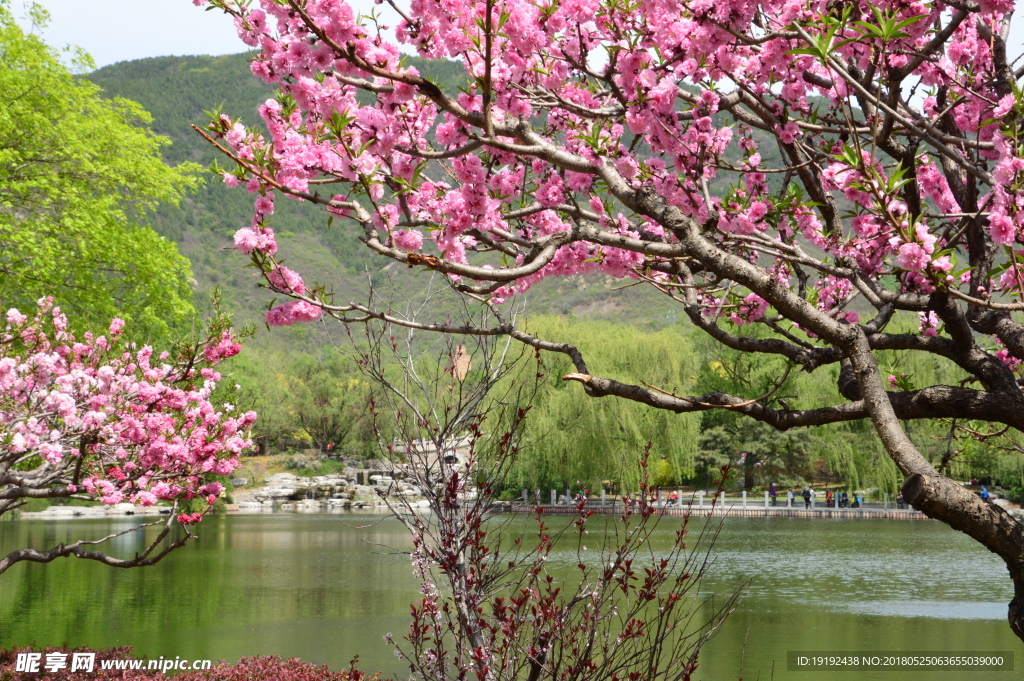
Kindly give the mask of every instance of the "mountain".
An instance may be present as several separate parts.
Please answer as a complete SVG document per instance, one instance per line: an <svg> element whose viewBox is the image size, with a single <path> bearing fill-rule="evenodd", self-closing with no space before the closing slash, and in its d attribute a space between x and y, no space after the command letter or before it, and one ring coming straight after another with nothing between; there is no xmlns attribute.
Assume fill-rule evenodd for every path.
<svg viewBox="0 0 1024 681"><path fill-rule="evenodd" d="M164 151L166 161L175 164L190 160L207 166L224 158L189 126L206 124L209 112L219 107L225 114L258 124L257 107L275 91L249 72L247 54L216 56L163 57L124 62L98 69L87 76L111 97L124 97L138 102L153 115L152 129L173 141ZM214 285L221 288L227 306L239 322L252 321L261 326L262 314L273 297L256 287L257 279L241 254L230 252L234 232L250 222L252 198L241 189L229 190L215 176L209 176L205 186L175 207L162 207L152 219L153 229L175 242L192 264L198 303L203 302ZM354 224L338 219L329 227L323 210L301 202L279 200L273 224L289 266L335 291L335 302L366 301L368 277L380 284L387 262L360 244ZM598 275L543 282L526 296L529 313L549 313L623 321L657 328L675 321L679 307L660 294L642 285L621 289L625 283ZM420 71L450 92L458 89L465 75L460 65L453 62L439 62L410 58ZM418 291L424 279L398 266L387 269L403 292ZM282 330L273 341L258 332L257 344L288 345L301 341L310 331L296 328Z"/></svg>

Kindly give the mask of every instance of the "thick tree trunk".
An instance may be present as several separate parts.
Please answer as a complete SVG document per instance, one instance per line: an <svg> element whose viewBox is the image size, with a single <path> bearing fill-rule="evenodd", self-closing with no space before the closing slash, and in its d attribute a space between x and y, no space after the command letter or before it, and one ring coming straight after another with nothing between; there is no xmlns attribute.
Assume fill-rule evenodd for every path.
<svg viewBox="0 0 1024 681"><path fill-rule="evenodd" d="M998 411L1002 423L1024 430L1024 398L1012 374L1002 364L976 346L967 318L951 300L936 293L925 302L940 315L952 337L945 347L984 382L984 406L973 411L971 395L948 386L933 386L925 391L887 393L865 327L840 321L824 314L763 269L718 247L703 236L700 225L668 205L650 187L634 191L611 180L608 187L620 200L673 231L686 248L687 254L721 279L734 281L757 293L785 317L800 324L837 349L850 364L841 368L839 391L852 402L842 408L864 409L891 459L906 478L903 496L926 514L974 538L1005 561L1016 591L1007 617L1015 634L1024 641L1024 527L999 507L981 500L956 482L939 474L910 440L896 415L899 408L905 418L918 418L906 411L911 404L936 399L929 391L944 393L940 400L956 419L975 413L987 421ZM583 381L593 394L613 394L678 412L694 410L696 400L572 373L566 379ZM776 428L818 424L842 418L834 414L804 412L809 420L799 423L785 421L789 414L782 412L769 414L764 406L728 396L710 395L700 399L701 407L723 406L773 424ZM932 411L923 418L943 417L947 414ZM789 359L803 363L797 354Z"/></svg>
<svg viewBox="0 0 1024 681"><path fill-rule="evenodd" d="M915 473L906 478L902 488L904 499L930 517L940 520L977 540L1002 558L1006 563L1015 588L1015 595L1009 606L1008 620L1013 631L1024 641L1024 527L1001 507L983 500L957 483L936 473L932 476Z"/></svg>
<svg viewBox="0 0 1024 681"><path fill-rule="evenodd" d="M1008 618L1011 628L1018 637L1024 640L1024 561L1019 561L1016 565L1010 568L1010 572L1015 588L1015 595L1009 606Z"/></svg>
<svg viewBox="0 0 1024 681"><path fill-rule="evenodd" d="M916 448L898 420L886 393L882 378L864 334L854 327L851 331L852 341L846 349L863 399L868 408L875 429L891 458L907 477L902 488L904 499L922 512L972 537L1005 561L1015 588L1015 596L1009 605L1008 618L1011 628L1018 637L1024 640L1024 527L999 506L983 500L956 482L938 473Z"/></svg>

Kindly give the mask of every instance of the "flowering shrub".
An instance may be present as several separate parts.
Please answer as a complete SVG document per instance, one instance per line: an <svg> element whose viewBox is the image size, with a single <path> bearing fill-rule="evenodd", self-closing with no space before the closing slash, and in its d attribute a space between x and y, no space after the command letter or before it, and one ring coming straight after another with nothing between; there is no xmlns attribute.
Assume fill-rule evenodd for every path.
<svg viewBox="0 0 1024 681"><path fill-rule="evenodd" d="M221 483L208 481L210 475L225 475L236 469L238 455L251 445L247 433L256 413L233 414L232 405L215 405L210 398L221 375L214 369L223 359L239 353L240 344L224 318L215 319L204 342L180 347L173 358L168 351L155 356L151 347L126 347L121 340L123 321L113 319L105 336L86 333L78 339L68 331L67 318L46 298L32 317L12 308L6 314L6 325L0 336L0 515L34 498L49 499L73 498L97 500L106 506L126 502L143 506L201 498L209 508L223 491ZM0 572L19 560L40 560L73 553L87 557L81 546L62 546L52 552L17 551L0 560ZM200 521L204 512L177 515L177 521L185 525Z"/></svg>
<svg viewBox="0 0 1024 681"><path fill-rule="evenodd" d="M182 681L296 681L373 681L378 678L376 674L370 676L353 667L337 672L332 671L327 667L304 662L298 659L286 659L276 656L243 657L235 666L223 663L209 670L176 672L172 678ZM49 647L35 652L50 653L96 653L96 664L93 672L71 671L67 668L56 671L22 672L15 671L17 653L34 652L27 648L7 651L0 650L0 678L4 681L31 681L35 679L47 679L51 681L76 681L85 678L101 681L164 681L169 678L167 674L158 670L133 670L101 669L100 660L132 660L131 647L122 647L104 650L95 650L87 648L68 648Z"/></svg>

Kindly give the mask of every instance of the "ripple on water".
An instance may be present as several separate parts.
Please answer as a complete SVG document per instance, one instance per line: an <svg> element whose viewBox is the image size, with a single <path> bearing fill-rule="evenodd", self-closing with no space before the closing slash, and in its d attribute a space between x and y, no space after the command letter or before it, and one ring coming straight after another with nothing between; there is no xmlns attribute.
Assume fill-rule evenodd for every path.
<svg viewBox="0 0 1024 681"><path fill-rule="evenodd" d="M1008 604L993 602L922 601L892 600L870 600L845 603L832 607L852 614L893 617L923 617L939 619L974 620L1006 620Z"/></svg>

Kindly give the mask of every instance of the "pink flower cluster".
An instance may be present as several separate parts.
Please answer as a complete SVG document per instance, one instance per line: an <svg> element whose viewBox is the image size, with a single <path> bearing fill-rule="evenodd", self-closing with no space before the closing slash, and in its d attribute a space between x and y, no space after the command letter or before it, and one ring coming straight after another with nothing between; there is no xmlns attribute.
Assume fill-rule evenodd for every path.
<svg viewBox="0 0 1024 681"><path fill-rule="evenodd" d="M1009 123L1024 105L1001 87L991 30L1006 22L1010 0L984 1L961 22L946 3L930 0L889 0L848 4L846 22L835 28L829 3L788 0L640 0L633 4L602 0L496 0L490 5L469 0L407 0L393 30L371 26L344 0L303 0L300 11L276 0L210 0L233 17L241 40L255 51L252 72L281 91L258 108L266 133L222 115L208 129L236 154L237 167L223 178L253 194L253 221L235 234L235 246L258 266L270 288L293 299L267 312L267 324L288 325L320 319L324 303L297 274L280 265L271 223L276 192L321 203L332 216L358 221L360 237L377 252L412 264L419 253L441 260L449 278L501 302L549 277L590 274L660 280L671 266L677 235L637 209L627 194L644 187L677 212L705 227L708 242L768 271L787 261L778 244L801 240L827 263L850 263L884 289L920 293L971 285L953 265L970 261L971 242L956 223L965 213L982 212L990 243L1010 247L1024 232L1024 148ZM881 79L905 69L904 83L917 83L922 96L900 104L899 121L865 118L857 91L836 65ZM909 145L908 124L927 129L942 115L944 136L972 141L941 152L918 133L911 172L892 150L870 141L879 128L890 127L901 145ZM402 49L430 59L454 59L471 85L464 91L440 92L401 61ZM823 264L806 290L818 291L817 309L836 317L856 292L848 275L836 275ZM752 293L731 309L726 285L698 297L708 319L725 310L741 326L762 319L768 303ZM902 25L898 36L884 40L862 27L877 24L876 10ZM788 167L768 167L765 134L780 149ZM829 62L806 48L826 36L835 47ZM768 178L788 177L801 191L780 195ZM983 179L975 196L963 188L968 165ZM321 182L345 187L330 203L315 191ZM999 282L1004 290L1022 290L1015 270ZM937 42L938 26L950 27ZM598 53L615 57L597 64Z"/></svg>
<svg viewBox="0 0 1024 681"><path fill-rule="evenodd" d="M272 309L265 314L266 323L271 326L290 326L297 323L314 321L320 318L323 312L322 308L308 302L300 300L294 300Z"/></svg>
<svg viewBox="0 0 1024 681"><path fill-rule="evenodd" d="M67 319L49 300L42 300L32 319L16 310L7 311L7 324L0 338L0 450L20 464L21 485L91 495L105 504L129 502L145 505L201 497L212 504L223 488L204 479L209 474L226 475L236 468L238 455L252 445L247 433L256 416L252 411L233 417L210 401L219 376L213 369L221 360L238 353L240 347L230 329L215 334L189 356L172 360L167 352L155 357L149 346L134 351L123 348L119 337L124 322L113 320L109 337L87 334L79 340L66 331Z"/></svg>
<svg viewBox="0 0 1024 681"><path fill-rule="evenodd" d="M752 323L763 317L768 307L767 301L752 293L744 298L737 312L731 313L730 317L733 322L739 326L741 326Z"/></svg>

